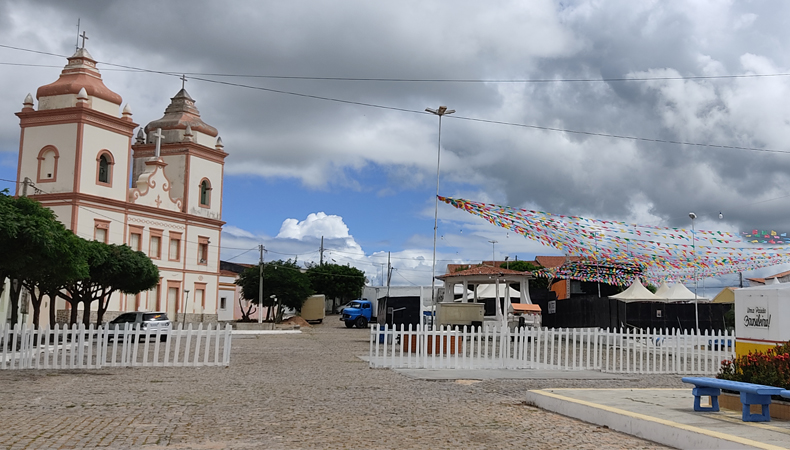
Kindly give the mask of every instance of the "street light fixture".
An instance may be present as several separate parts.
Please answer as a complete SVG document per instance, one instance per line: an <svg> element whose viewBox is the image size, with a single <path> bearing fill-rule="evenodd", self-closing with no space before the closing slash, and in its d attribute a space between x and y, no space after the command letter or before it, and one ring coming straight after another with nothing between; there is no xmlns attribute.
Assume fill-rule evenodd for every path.
<svg viewBox="0 0 790 450"><path fill-rule="evenodd" d="M693 264L694 290L695 317L695 321L696 331L699 335L699 328L698 305L697 291L698 285L696 269L696 258L695 235L694 221L697 217L694 212L690 212L689 216L691 220L692 228L692 247L693 259L692 264Z"/></svg>
<svg viewBox="0 0 790 450"><path fill-rule="evenodd" d="M438 204L439 188L440 166L441 142L441 131L442 117L456 112L455 110L447 109L447 106L441 106L437 109L427 108L424 110L439 117L437 155L437 178L435 204L435 216L433 238L433 258L432 267L431 290L431 302L433 310L432 313L432 321L435 316L436 312L435 275L436 259L436 242L438 223Z"/></svg>

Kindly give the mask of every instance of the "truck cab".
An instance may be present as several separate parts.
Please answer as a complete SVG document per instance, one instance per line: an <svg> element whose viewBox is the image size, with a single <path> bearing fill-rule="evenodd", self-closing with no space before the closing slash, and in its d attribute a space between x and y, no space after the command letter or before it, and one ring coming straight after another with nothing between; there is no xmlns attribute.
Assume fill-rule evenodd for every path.
<svg viewBox="0 0 790 450"><path fill-rule="evenodd" d="M344 322L347 328L351 328L355 326L359 328L367 328L368 325L374 317L372 302L366 299L352 300L348 305L343 308L340 320Z"/></svg>

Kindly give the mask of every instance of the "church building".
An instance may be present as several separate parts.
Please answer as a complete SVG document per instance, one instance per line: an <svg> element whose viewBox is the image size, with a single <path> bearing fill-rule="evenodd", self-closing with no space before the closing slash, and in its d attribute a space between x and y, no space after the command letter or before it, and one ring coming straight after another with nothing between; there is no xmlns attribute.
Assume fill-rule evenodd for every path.
<svg viewBox="0 0 790 450"><path fill-rule="evenodd" d="M224 160L227 154L215 128L203 122L194 101L183 87L171 100L163 116L138 129L128 104L121 109L122 97L105 86L93 58L84 47L69 58L57 81L37 88L37 108L30 93L25 99L19 117L21 130L17 182L30 179L36 188L27 194L54 211L60 221L80 237L115 244L125 244L148 255L160 269L160 283L154 289L135 295L113 294L106 317L111 318L123 311L165 311L174 322L216 322L218 310L219 260ZM58 322L65 322L69 314L67 302L57 299Z"/></svg>

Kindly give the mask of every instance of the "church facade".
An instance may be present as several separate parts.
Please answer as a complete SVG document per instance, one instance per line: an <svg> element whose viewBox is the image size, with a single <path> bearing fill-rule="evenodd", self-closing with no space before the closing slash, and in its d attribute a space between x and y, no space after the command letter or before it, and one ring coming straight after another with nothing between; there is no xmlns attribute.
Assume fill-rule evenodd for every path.
<svg viewBox="0 0 790 450"><path fill-rule="evenodd" d="M37 88L37 108L31 94L27 95L18 115L21 129L17 181L31 180L35 188L28 195L54 211L60 221L80 237L115 244L125 244L148 255L160 269L160 282L155 289L135 295L114 293L108 309L108 319L123 311L165 311L174 322L216 322L218 311L219 267L224 159L228 156L215 128L203 122L193 100L183 87L171 100L162 117L140 128L133 120L129 106L121 107L123 98L104 85L95 61L85 48L80 48L71 56L56 82ZM68 303L57 299L58 322L66 320Z"/></svg>

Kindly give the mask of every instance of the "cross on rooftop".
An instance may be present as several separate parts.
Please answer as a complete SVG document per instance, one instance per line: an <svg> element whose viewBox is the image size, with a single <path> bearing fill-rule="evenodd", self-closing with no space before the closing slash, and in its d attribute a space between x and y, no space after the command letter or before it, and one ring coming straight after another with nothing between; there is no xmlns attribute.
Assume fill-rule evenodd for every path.
<svg viewBox="0 0 790 450"><path fill-rule="evenodd" d="M182 77L178 78L182 80L182 90L183 90L185 86L185 82L188 81L185 75L186 74L182 74Z"/></svg>
<svg viewBox="0 0 790 450"><path fill-rule="evenodd" d="M152 135L151 136L156 138L155 157L155 158L159 158L160 157L161 147L161 141L163 137L164 137L162 133L161 128L157 128L155 132L150 134Z"/></svg>
<svg viewBox="0 0 790 450"><path fill-rule="evenodd" d="M86 32L84 30L80 36L82 40L82 46L83 50L85 46L85 40L90 39L86 36Z"/></svg>

